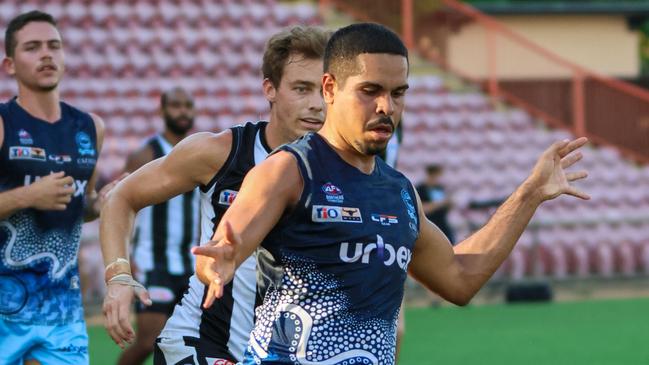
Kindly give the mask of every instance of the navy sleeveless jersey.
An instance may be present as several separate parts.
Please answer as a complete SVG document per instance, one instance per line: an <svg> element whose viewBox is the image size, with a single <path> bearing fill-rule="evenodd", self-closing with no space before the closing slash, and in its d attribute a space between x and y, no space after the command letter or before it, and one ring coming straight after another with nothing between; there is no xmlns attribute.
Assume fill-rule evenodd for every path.
<svg viewBox="0 0 649 365"><path fill-rule="evenodd" d="M280 221L265 239L257 256L266 292L264 302L256 311L257 320L243 364L393 364L396 340L396 323L403 294L403 287L419 227L414 191L410 182L401 174L377 158L374 171L368 175L347 163L316 133L279 148L294 155L304 181L304 189L297 207Z"/></svg>
<svg viewBox="0 0 649 365"><path fill-rule="evenodd" d="M57 324L77 322L83 320L77 260L84 206L84 195L86 186L92 175L98 155L94 122L89 115L61 102L61 119L54 123L49 123L32 116L14 100L0 106L4 129L4 138L0 152L0 192L30 184L52 172L64 171L66 176L73 176L75 191L65 211L46 211L34 209L21 210L0 222L0 318L11 321L35 324Z"/></svg>

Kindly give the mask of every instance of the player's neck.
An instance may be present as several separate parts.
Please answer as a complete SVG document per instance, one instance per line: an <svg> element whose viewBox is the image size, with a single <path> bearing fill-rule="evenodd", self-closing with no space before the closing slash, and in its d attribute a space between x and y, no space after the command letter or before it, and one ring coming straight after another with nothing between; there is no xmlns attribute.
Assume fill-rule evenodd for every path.
<svg viewBox="0 0 649 365"><path fill-rule="evenodd" d="M291 141L286 139L281 131L275 118L271 110L271 115L268 123L265 129L265 136L266 142L271 149L274 149L282 145Z"/></svg>
<svg viewBox="0 0 649 365"><path fill-rule="evenodd" d="M17 99L17 103L31 115L36 118L52 123L57 122L61 117L61 112L59 94L57 89L46 92L36 92L19 86L19 91Z"/></svg>
<svg viewBox="0 0 649 365"><path fill-rule="evenodd" d="M345 162L361 171L363 173L369 175L374 171L375 165L375 156L363 154L357 150L336 131L326 126L329 125L325 122L324 127L318 132L325 140L329 145Z"/></svg>
<svg viewBox="0 0 649 365"><path fill-rule="evenodd" d="M162 134L163 138L171 145L174 146L187 136L186 135L186 134L179 135L174 133L167 129L166 128Z"/></svg>

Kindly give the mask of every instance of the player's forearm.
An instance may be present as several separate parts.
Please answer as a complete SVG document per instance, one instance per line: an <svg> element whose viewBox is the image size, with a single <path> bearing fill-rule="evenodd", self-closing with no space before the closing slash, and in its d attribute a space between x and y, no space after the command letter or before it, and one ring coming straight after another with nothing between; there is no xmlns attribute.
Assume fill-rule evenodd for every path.
<svg viewBox="0 0 649 365"><path fill-rule="evenodd" d="M128 245L134 222L137 211L118 192L110 196L104 205L101 212L102 218L100 222L100 241L105 266L120 258L128 258Z"/></svg>
<svg viewBox="0 0 649 365"><path fill-rule="evenodd" d="M0 220L6 219L21 210L26 209L30 207L30 201L29 196L28 187L20 187L5 191L0 193Z"/></svg>
<svg viewBox="0 0 649 365"><path fill-rule="evenodd" d="M509 255L518 240L524 231L541 201L527 185L523 184L505 201L484 227L462 242L454 247L455 255L462 269L462 284L471 298L479 290L500 266Z"/></svg>

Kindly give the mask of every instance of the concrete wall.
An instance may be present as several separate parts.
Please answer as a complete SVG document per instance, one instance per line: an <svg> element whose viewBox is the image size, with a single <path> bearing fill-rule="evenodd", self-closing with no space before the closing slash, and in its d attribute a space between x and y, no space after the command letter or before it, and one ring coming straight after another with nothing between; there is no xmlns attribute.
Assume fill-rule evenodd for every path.
<svg viewBox="0 0 649 365"><path fill-rule="evenodd" d="M566 15L508 16L497 16L498 20L514 31L570 61L602 74L620 77L636 77L639 71L638 50L638 32L629 30L623 16L588 15ZM505 37L496 36L498 73L500 77L511 78L548 77L565 77L569 75L563 67L559 67ZM487 62L485 29L477 23L471 23L464 26L456 33L452 32L447 40L447 60L453 66L469 75L483 77L487 76Z"/></svg>

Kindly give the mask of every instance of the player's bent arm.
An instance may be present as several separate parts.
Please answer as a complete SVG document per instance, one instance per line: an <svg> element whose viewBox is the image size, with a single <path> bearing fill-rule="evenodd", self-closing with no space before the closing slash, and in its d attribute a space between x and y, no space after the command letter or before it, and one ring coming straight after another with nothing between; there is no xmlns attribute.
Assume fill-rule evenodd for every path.
<svg viewBox="0 0 649 365"><path fill-rule="evenodd" d="M235 269L250 256L285 213L294 207L299 200L303 190L304 183L295 158L288 152L280 151L249 171L244 180L235 200L223 216L211 242L195 251L197 255L196 270L199 279L206 284L210 284L213 279L212 273L209 268L220 269L218 259L206 255L212 248L217 249L223 237L227 238L225 222L229 222L231 229L231 234L236 237L238 242L232 246L234 254L229 259L233 260L233 270L224 279L223 285L230 281Z"/></svg>
<svg viewBox="0 0 649 365"><path fill-rule="evenodd" d="M65 177L63 172L57 172L43 178L30 185L23 186L0 192L0 220L6 219L22 209L32 208L46 210L64 210L71 199L72 192L74 194L73 179L70 177ZM0 116L0 147L2 146L4 138L4 125Z"/></svg>
<svg viewBox="0 0 649 365"><path fill-rule="evenodd" d="M98 175L98 171L96 167L91 177L86 186L84 206L84 221L87 222L91 221L99 217L101 207L97 204L97 200L99 197L95 188ZM105 124L101 117L91 113L92 118L95 126L97 146L97 158L102 150L105 130Z"/></svg>
<svg viewBox="0 0 649 365"><path fill-rule="evenodd" d="M11 189L0 193L0 220L6 219L14 214L19 211L28 208L30 205L30 196L28 187L19 187L17 188Z"/></svg>
<svg viewBox="0 0 649 365"><path fill-rule="evenodd" d="M409 268L410 274L432 291L437 293L447 300L458 305L466 305L505 260L515 245L541 201L524 183L503 204L484 227L457 245L453 247L441 231L424 216L418 196L420 227L420 235L415 244L412 261Z"/></svg>
<svg viewBox="0 0 649 365"><path fill-rule="evenodd" d="M139 210L147 206L164 202L178 195L191 190L200 185L207 185L227 160L231 148L232 138L232 133L228 130L218 134L208 133L197 133L186 138L176 145L168 155L150 162L140 168L121 181L117 185L108 196L101 213L102 217L100 228L100 240L105 264L110 264L118 258L127 258L128 245L133 227L135 216Z"/></svg>

